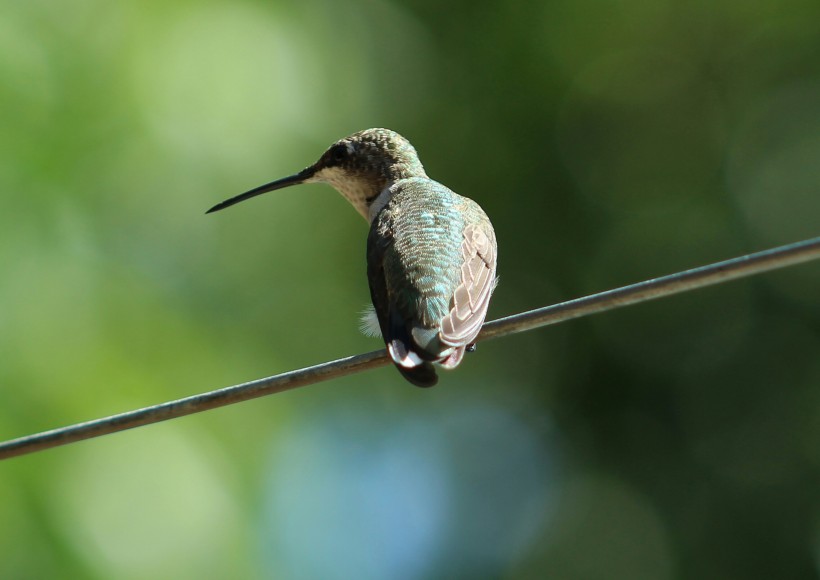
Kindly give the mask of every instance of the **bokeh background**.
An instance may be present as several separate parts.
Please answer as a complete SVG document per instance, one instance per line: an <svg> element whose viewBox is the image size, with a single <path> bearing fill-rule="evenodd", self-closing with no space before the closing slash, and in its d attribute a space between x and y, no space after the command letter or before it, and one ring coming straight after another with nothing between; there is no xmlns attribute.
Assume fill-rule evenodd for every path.
<svg viewBox="0 0 820 580"><path fill-rule="evenodd" d="M0 438L7 439L286 371L379 347L357 332L357 316L368 300L364 258L366 224L331 188L317 185L285 190L206 218L203 211L218 201L308 165L335 139L370 126L392 127L414 142L430 175L480 202L494 222L500 244L500 282L489 317L498 317L816 235L820 225L820 8L816 0L694 2L618 0L517 0L497 3L365 0L349 2L2 0L0 20ZM820 566L820 266L812 264L485 343L432 391L415 390L390 368L0 463L0 576L7 578L700 578L818 578Z"/></svg>

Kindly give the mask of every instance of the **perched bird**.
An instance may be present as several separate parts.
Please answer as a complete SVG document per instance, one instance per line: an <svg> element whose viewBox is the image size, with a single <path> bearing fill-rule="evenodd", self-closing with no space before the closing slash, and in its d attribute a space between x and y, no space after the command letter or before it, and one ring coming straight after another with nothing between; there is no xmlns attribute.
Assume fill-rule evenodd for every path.
<svg viewBox="0 0 820 580"><path fill-rule="evenodd" d="M208 213L220 210L263 193L302 183L328 183L341 193L370 224L367 246L367 271L372 301L379 328L393 362L404 377L416 386L429 387L438 383L433 362L451 370L459 364L466 349L471 350L482 326L496 281L497 246L494 231L487 215L474 201L459 195L428 177L413 146L404 137L389 129L375 128L355 133L332 144L316 163L291 176L261 186L216 205Z"/></svg>

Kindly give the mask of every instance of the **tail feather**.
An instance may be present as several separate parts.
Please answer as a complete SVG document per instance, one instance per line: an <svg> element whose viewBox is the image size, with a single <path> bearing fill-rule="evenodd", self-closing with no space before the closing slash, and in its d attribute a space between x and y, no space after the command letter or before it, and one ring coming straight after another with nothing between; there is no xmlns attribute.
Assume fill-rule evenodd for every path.
<svg viewBox="0 0 820 580"><path fill-rule="evenodd" d="M417 343L416 337L419 333L410 331L405 320L395 310L390 312L386 332L386 347L395 365L406 380L419 387L431 387L437 384L438 378L433 363L439 363L445 360L450 361L450 365L445 368L453 368L461 358L455 351L459 349L448 348L443 352L430 352ZM425 346L431 343L438 347L442 346L437 339L433 340L426 336ZM438 332L432 331L437 338Z"/></svg>
<svg viewBox="0 0 820 580"><path fill-rule="evenodd" d="M417 387L428 388L437 385L438 379L435 369L431 363L426 362L418 366L411 368L406 368L396 364L397 368L404 378Z"/></svg>
<svg viewBox="0 0 820 580"><path fill-rule="evenodd" d="M409 350L404 342L399 339L394 339L387 343L387 348L390 355L395 364L404 368L414 368L421 365L424 361L413 351Z"/></svg>
<svg viewBox="0 0 820 580"><path fill-rule="evenodd" d="M457 367L460 363L463 357L465 352L465 346L461 346L454 349L451 354L441 361L442 367L446 369L453 369Z"/></svg>

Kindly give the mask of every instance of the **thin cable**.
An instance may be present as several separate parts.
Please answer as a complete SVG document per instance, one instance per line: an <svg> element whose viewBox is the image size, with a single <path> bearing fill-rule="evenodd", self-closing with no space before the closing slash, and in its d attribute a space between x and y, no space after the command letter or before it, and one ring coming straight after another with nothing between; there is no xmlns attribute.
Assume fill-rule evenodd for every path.
<svg viewBox="0 0 820 580"><path fill-rule="evenodd" d="M388 359L384 349L349 357L225 388L103 418L26 436L0 443L0 460L43 450L236 403L387 365ZM485 323L478 340L487 340L529 330L604 311L610 310L813 260L820 258L820 237L819 237L630 285Z"/></svg>

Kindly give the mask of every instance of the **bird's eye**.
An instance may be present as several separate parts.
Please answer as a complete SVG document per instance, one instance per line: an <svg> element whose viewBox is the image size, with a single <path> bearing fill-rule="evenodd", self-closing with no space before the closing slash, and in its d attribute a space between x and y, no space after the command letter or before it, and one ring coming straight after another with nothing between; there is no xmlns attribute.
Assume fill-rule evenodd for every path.
<svg viewBox="0 0 820 580"><path fill-rule="evenodd" d="M338 144L332 148L330 152L330 156L331 160L335 163L341 163L347 158L348 154L348 149L346 145L342 144Z"/></svg>

